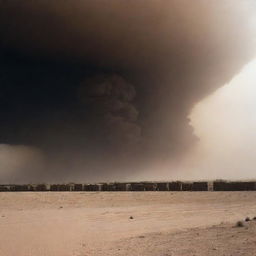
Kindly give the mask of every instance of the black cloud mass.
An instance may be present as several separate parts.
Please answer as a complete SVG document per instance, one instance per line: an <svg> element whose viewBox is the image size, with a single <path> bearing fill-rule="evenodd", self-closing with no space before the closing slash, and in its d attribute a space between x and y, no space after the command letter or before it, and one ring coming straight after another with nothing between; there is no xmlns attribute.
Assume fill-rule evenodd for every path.
<svg viewBox="0 0 256 256"><path fill-rule="evenodd" d="M92 0L63 1L55 0L35 0L31 1L9 0L0 0L0 89L0 117L0 144L32 146L41 151L45 159L45 167L33 170L35 178L31 178L31 170L23 171L15 175L15 181L39 180L73 180L80 179L89 180L122 179L145 168L154 162L180 157L196 140L188 118L191 109L196 103L227 82L252 58L255 47L255 33L251 25L251 19L255 13L254 1L236 0L211 1L205 0ZM31 165L28 169L36 168Z"/></svg>

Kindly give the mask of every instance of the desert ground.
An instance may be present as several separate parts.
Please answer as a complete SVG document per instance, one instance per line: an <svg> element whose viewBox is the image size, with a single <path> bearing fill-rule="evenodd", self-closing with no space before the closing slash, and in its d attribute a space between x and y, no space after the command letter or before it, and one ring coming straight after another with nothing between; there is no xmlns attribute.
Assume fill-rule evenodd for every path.
<svg viewBox="0 0 256 256"><path fill-rule="evenodd" d="M256 221L246 222L244 227L235 227L236 222L248 216L252 218L256 215L256 192L0 192L0 256L101 256L105 255L120 256L209 256L233 256L256 255Z"/></svg>

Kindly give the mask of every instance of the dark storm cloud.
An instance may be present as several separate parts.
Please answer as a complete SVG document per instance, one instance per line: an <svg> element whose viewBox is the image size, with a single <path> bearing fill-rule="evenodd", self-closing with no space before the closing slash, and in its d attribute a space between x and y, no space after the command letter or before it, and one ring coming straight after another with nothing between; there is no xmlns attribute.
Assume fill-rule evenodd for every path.
<svg viewBox="0 0 256 256"><path fill-rule="evenodd" d="M36 146L42 149L54 159L59 159L55 169L83 169L86 178L107 177L109 167L113 170L122 167L125 176L125 169L140 169L143 163L176 156L185 151L195 140L187 116L195 103L230 80L254 55L255 34L250 24L250 20L255 11L252 1L233 0L215 1L200 0L194 1L187 0L103 1L49 1L45 0L29 1L0 1L0 24L2 58L1 65L2 109L1 140L5 143L20 144ZM91 175L89 170L97 170Z"/></svg>
<svg viewBox="0 0 256 256"><path fill-rule="evenodd" d="M116 75L99 75L99 76L87 79L82 82L78 90L78 97L80 101L84 106L86 113L89 118L88 123L94 123L90 132L90 134L95 133L95 136L102 136L101 140L108 144L112 144L113 148L118 151L123 148L131 150L132 145L136 146L141 137L141 128L138 123L138 117L139 113L134 103L133 105L136 94L135 88L121 77Z"/></svg>

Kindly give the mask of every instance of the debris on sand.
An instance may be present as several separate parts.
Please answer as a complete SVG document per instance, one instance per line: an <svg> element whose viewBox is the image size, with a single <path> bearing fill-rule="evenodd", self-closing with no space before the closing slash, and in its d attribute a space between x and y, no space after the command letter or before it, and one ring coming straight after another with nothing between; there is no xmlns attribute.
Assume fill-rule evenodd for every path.
<svg viewBox="0 0 256 256"><path fill-rule="evenodd" d="M250 217L246 217L245 220L247 222L251 221Z"/></svg>
<svg viewBox="0 0 256 256"><path fill-rule="evenodd" d="M246 226L244 221L239 221L236 223L236 227L245 227Z"/></svg>
<svg viewBox="0 0 256 256"><path fill-rule="evenodd" d="M134 219L134 217L132 216L130 216L129 219Z"/></svg>

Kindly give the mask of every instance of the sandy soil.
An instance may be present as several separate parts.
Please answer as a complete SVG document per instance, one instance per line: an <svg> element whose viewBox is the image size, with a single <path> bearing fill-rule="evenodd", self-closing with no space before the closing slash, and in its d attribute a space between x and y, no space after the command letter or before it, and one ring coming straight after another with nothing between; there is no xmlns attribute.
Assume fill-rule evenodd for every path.
<svg viewBox="0 0 256 256"><path fill-rule="evenodd" d="M237 220L243 219L247 216L256 216L256 192L107 192L16 192L6 193L1 192L0 197L0 256L75 256L128 255L186 256L220 255L225 256L256 255L256 221L250 221L247 227L237 228L233 227Z"/></svg>

